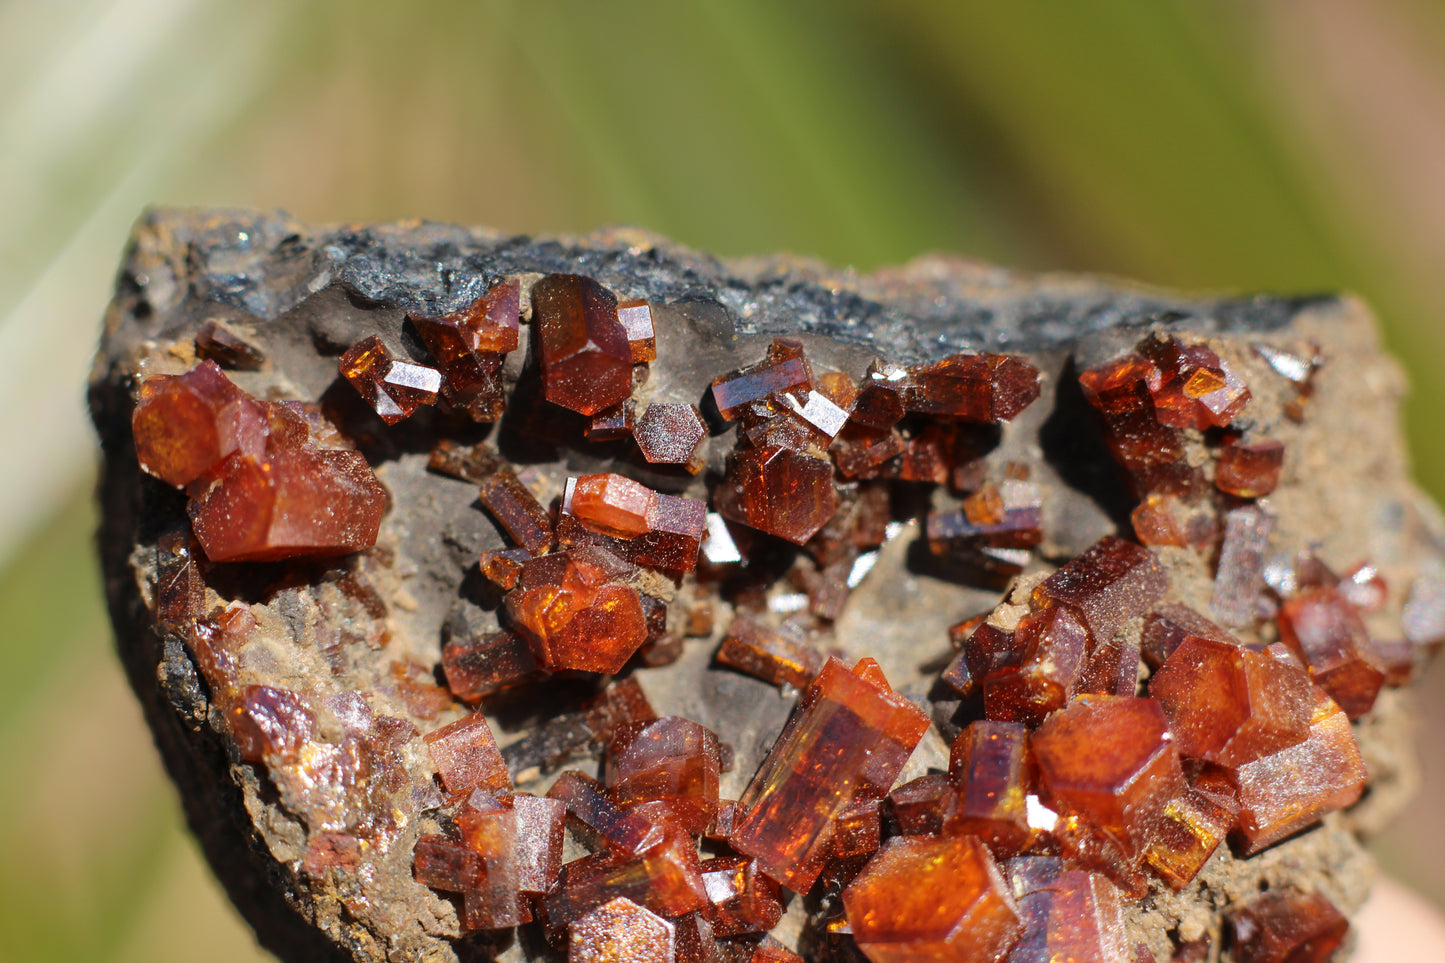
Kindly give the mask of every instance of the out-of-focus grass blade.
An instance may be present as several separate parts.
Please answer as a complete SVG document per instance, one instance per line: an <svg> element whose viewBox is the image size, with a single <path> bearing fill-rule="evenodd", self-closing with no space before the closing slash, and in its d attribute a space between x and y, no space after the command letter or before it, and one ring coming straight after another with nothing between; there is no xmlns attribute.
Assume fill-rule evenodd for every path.
<svg viewBox="0 0 1445 963"><path fill-rule="evenodd" d="M869 268L939 247L1007 260L1019 257L1023 243L970 165L947 155L953 140L914 108L856 17L815 6L744 2L699 4L534 2L430 5L447 13L445 32L432 20L386 14L375 1L357 4L341 26L327 20L331 7L317 6L305 20L316 49L284 71L286 87L307 98L318 75L344 73L358 83L347 98L364 98L368 156L355 158L365 217L423 213L506 223L531 230L582 230L608 223L634 223L726 255L785 249ZM448 167L440 190L430 157L451 152L469 158L472 168ZM428 141L409 136L418 114L439 121L427 126Z"/></svg>
<svg viewBox="0 0 1445 963"><path fill-rule="evenodd" d="M1084 4L931 3L905 0L878 12L878 24L899 46L894 59L926 66L926 83L950 85L933 96L947 98L961 123L981 114L995 134L994 149L1005 159L995 169L1012 170L1013 189L1052 213L1050 226L1057 248L1081 267L1123 269L1162 283L1196 286L1307 288L1338 283L1343 272L1340 258L1277 153L1243 90L1243 63L1225 44L1202 45L1200 30L1173 2L1142 4L1121 0Z"/></svg>

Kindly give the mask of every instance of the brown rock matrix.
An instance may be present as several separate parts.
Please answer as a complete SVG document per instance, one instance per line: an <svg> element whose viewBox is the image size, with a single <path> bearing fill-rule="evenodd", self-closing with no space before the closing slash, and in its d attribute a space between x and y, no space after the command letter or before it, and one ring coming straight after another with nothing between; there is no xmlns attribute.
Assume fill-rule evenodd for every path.
<svg viewBox="0 0 1445 963"><path fill-rule="evenodd" d="M427 224L315 230L258 215L158 214L140 223L112 311L90 398L107 452L102 558L123 656L209 857L268 947L294 960L937 961L1325 959L1342 947L1370 875L1359 840L1398 807L1409 773L1401 743L1408 682L1445 639L1445 532L1407 481L1391 427L1400 388L1358 305L1333 299L1195 302L1078 279L1032 278L936 259L862 278L783 258L726 265L632 231L542 242Z"/></svg>

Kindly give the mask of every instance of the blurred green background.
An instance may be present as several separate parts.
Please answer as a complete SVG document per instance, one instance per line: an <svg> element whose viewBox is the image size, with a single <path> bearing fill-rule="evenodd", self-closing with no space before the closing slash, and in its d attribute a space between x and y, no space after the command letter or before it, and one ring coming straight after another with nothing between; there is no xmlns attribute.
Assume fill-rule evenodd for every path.
<svg viewBox="0 0 1445 963"><path fill-rule="evenodd" d="M1416 387L1406 415L1422 483L1445 497L1445 436L1440 425L1445 333L1445 8L1433 0L1312 0L1307 4L1109 0L1086 2L588 2L383 2L379 0L0 0L0 452L0 911L0 960L169 960L249 960L262 956L198 858L111 651L90 546L95 446L82 411L82 386L111 279L131 222L147 203L281 207L315 222L425 217L531 232L584 231L606 223L635 223L724 255L786 249L868 269L937 248L1027 268L1099 271L1187 289L1355 290L1375 306ZM1445 905L1445 835L1430 823L1445 787L1445 740L1431 738L1424 798L1377 846L1392 873ZM1445 733L1445 666L1434 666L1424 724Z"/></svg>

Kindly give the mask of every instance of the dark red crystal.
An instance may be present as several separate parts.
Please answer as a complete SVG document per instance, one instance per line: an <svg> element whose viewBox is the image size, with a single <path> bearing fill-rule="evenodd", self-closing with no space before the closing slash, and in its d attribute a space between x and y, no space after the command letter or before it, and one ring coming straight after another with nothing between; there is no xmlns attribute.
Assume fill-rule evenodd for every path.
<svg viewBox="0 0 1445 963"><path fill-rule="evenodd" d="M591 417L626 400L632 389L632 351L626 331L618 317L616 297L593 279L578 275L551 274L537 281L531 292L534 323L537 327L544 398L553 403Z"/></svg>
<svg viewBox="0 0 1445 963"><path fill-rule="evenodd" d="M826 660L822 652L782 632L776 631L741 613L733 621L716 654L718 663L734 668L775 685L788 684L800 689L807 687L817 675Z"/></svg>
<svg viewBox="0 0 1445 963"><path fill-rule="evenodd" d="M1112 536L1107 536L1048 577L1033 590L1033 602L1039 608L1055 605L1068 607L1085 626L1095 642L1111 639L1124 623L1145 613L1161 600L1169 584L1161 563L1149 549Z"/></svg>
<svg viewBox="0 0 1445 963"><path fill-rule="evenodd" d="M1355 720L1369 711L1385 681L1385 669L1356 609L1337 589L1315 589L1283 603L1279 616L1280 637L1305 664L1314 680Z"/></svg>
<svg viewBox="0 0 1445 963"><path fill-rule="evenodd" d="M968 422L987 423L1011 421L1039 396L1040 390L1039 372L1033 365L1015 356L992 354L954 355L934 363L916 367L910 371L911 389L904 393L905 407L911 412Z"/></svg>
<svg viewBox="0 0 1445 963"><path fill-rule="evenodd" d="M1237 955L1241 963L1324 963L1335 958L1336 952L1343 945L1349 923L1328 898L1316 892L1304 893L1293 890L1271 890L1233 911L1230 918Z"/></svg>
<svg viewBox="0 0 1445 963"><path fill-rule="evenodd" d="M716 495L718 511L728 519L798 544L804 543L825 525L839 507L839 496L833 480L833 470L830 462L776 446L738 450L730 456L727 474Z"/></svg>

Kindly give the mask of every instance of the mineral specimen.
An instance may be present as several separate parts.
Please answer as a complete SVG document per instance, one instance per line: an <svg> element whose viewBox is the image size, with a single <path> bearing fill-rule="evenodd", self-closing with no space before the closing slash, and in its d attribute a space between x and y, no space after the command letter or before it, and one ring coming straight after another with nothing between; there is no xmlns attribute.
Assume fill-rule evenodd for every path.
<svg viewBox="0 0 1445 963"><path fill-rule="evenodd" d="M1166 805L1185 788L1179 757L1164 715L1157 702L1144 698L1109 696L1085 696L1047 721L1033 736L1032 746L1037 762L1041 792L1056 811L1077 814L1091 829L1106 836L1131 858L1142 854L1163 815Z"/></svg>
<svg viewBox="0 0 1445 963"><path fill-rule="evenodd" d="M629 234L543 243L428 225L316 231L254 215L232 222L161 213L142 223L114 307L91 401L106 444L104 562L123 653L210 857L269 946L288 959L317 959L333 944L357 959L616 959L718 963L808 960L1198 960L1224 949L1246 959L1312 958L1335 951L1369 874L1356 838L1400 804L1402 686L1445 641L1445 590L1430 522L1387 435L1398 388L1353 302L1270 299L1202 303L937 261L863 278L779 260L729 266ZM1378 449L1333 457L1341 437L1378 438Z"/></svg>

